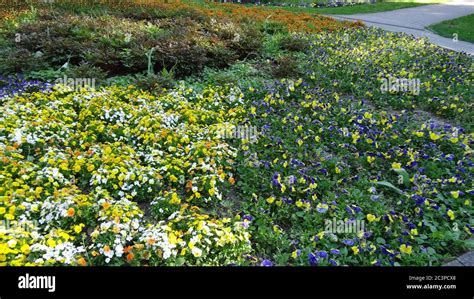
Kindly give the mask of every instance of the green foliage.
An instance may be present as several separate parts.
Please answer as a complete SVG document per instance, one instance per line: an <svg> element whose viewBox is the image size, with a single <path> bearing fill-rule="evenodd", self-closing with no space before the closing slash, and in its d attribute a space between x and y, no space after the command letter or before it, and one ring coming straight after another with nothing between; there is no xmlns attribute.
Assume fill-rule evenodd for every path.
<svg viewBox="0 0 474 299"><path fill-rule="evenodd" d="M474 44L474 13L469 15L458 18L446 21L440 23L429 26L429 28L440 35L448 38L452 38L456 37L459 40L466 41Z"/></svg>
<svg viewBox="0 0 474 299"><path fill-rule="evenodd" d="M299 34L287 34L289 35L284 35L280 38L279 43L280 50L281 49L286 51L297 52L305 52L309 51L310 47L310 42L306 36Z"/></svg>
<svg viewBox="0 0 474 299"><path fill-rule="evenodd" d="M122 75L127 73L156 70L175 66L174 72L177 77L182 77L200 72L205 66L224 67L239 59L258 57L262 43L263 35L254 24L247 22L236 23L221 21L211 24L208 18L202 18L198 21L182 16L149 21L144 16L135 19L110 15L75 15L68 13L51 18L47 13L39 11L35 23L27 22L19 23L16 29L3 24L0 37L5 45L0 52L0 71L5 74L23 73L58 68L67 62L73 65L80 65L84 64L99 68L110 76Z"/></svg>
<svg viewBox="0 0 474 299"><path fill-rule="evenodd" d="M296 78L302 76L302 70L300 69L300 65L296 56L292 55L285 55L276 58L271 64L270 68L270 72L274 78Z"/></svg>

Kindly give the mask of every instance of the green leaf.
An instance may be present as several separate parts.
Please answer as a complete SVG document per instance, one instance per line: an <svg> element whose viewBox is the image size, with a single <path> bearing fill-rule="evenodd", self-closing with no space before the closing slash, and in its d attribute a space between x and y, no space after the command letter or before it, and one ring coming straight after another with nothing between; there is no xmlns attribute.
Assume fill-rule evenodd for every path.
<svg viewBox="0 0 474 299"><path fill-rule="evenodd" d="M469 249L473 249L474 247L474 241L473 239L469 239L465 241L465 246Z"/></svg>
<svg viewBox="0 0 474 299"><path fill-rule="evenodd" d="M403 168L398 168L400 169L391 169L394 170L399 176L399 178L402 178L402 182L399 181L399 185L401 183L406 185L407 184L409 183L409 175L407 171Z"/></svg>
<svg viewBox="0 0 474 299"><path fill-rule="evenodd" d="M377 239L376 237L376 242L380 244L385 244L386 243L385 239L384 239L380 237L378 237Z"/></svg>
<svg viewBox="0 0 474 299"><path fill-rule="evenodd" d="M299 211L295 213L298 217L304 217L305 213L306 212L300 211Z"/></svg>
<svg viewBox="0 0 474 299"><path fill-rule="evenodd" d="M277 256L276 260L279 265L285 265L287 263L290 256L290 254L282 254L278 256Z"/></svg>
<svg viewBox="0 0 474 299"><path fill-rule="evenodd" d="M382 186L383 186L387 187L391 189L397 193L402 195L404 194L402 190L396 187L392 184L386 181L382 181L378 182L375 182L375 184Z"/></svg>
<svg viewBox="0 0 474 299"><path fill-rule="evenodd" d="M180 257L176 259L176 266L182 266L185 262L185 258L181 257Z"/></svg>

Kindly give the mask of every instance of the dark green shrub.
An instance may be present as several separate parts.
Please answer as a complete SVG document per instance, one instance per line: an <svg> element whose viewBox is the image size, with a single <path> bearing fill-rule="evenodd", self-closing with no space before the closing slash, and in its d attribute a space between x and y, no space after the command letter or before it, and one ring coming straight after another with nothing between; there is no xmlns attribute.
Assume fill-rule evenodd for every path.
<svg viewBox="0 0 474 299"><path fill-rule="evenodd" d="M93 66L89 64L85 63L82 64L78 66L72 66L65 71L65 75L68 77L73 78L93 78L99 85L104 81L107 76L107 73L102 70L101 68Z"/></svg>
<svg viewBox="0 0 474 299"><path fill-rule="evenodd" d="M298 62L295 56L291 55L282 56L277 58L272 62L271 67L271 72L272 76L279 78L294 78L298 77L302 75Z"/></svg>
<svg viewBox="0 0 474 299"><path fill-rule="evenodd" d="M310 44L309 40L302 35L296 34L289 34L287 35L283 35L279 41L279 45L280 49L288 51L297 52L307 52L310 48Z"/></svg>

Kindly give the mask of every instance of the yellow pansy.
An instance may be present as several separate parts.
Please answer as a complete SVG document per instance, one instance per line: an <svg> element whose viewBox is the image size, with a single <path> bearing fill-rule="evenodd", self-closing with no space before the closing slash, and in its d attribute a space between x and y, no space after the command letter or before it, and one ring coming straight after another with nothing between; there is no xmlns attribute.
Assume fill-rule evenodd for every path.
<svg viewBox="0 0 474 299"><path fill-rule="evenodd" d="M400 169L401 167L401 163L399 163L393 162L395 163L391 163L393 164L391 165L393 169Z"/></svg>
<svg viewBox="0 0 474 299"><path fill-rule="evenodd" d="M414 134L418 137L423 137L424 136L424 132L420 131L416 131Z"/></svg>
<svg viewBox="0 0 474 299"><path fill-rule="evenodd" d="M47 245L52 248L56 247L56 241L50 238L50 239L47 240Z"/></svg>
<svg viewBox="0 0 474 299"><path fill-rule="evenodd" d="M412 252L412 246L408 245L408 247L406 244L402 244L400 247L400 252L407 254L411 254Z"/></svg>
<svg viewBox="0 0 474 299"><path fill-rule="evenodd" d="M171 197L170 203L173 204L179 204L181 202L176 193L173 193Z"/></svg>
<svg viewBox="0 0 474 299"><path fill-rule="evenodd" d="M73 171L77 173L78 172L80 172L81 168L82 167L78 164L75 164L73 167Z"/></svg>
<svg viewBox="0 0 474 299"><path fill-rule="evenodd" d="M372 214L367 214L367 220L370 222L372 222L376 220L376 216L375 216Z"/></svg>
<svg viewBox="0 0 474 299"><path fill-rule="evenodd" d="M84 224L78 224L80 225L75 225L73 228L73 229L78 235L82 230L82 229L84 226Z"/></svg>
<svg viewBox="0 0 474 299"><path fill-rule="evenodd" d="M359 250L358 246L352 246L351 248L354 254L357 255L359 254Z"/></svg>
<svg viewBox="0 0 474 299"><path fill-rule="evenodd" d="M297 258L299 254L297 253L299 253L298 250L294 250L291 255L292 258L296 259Z"/></svg>
<svg viewBox="0 0 474 299"><path fill-rule="evenodd" d="M429 134L431 140L435 141L441 138L441 136L436 134L437 133L431 132Z"/></svg>
<svg viewBox="0 0 474 299"><path fill-rule="evenodd" d="M29 254L30 252L30 246L27 244L23 244L25 245L22 245L20 249L23 254Z"/></svg>
<svg viewBox="0 0 474 299"><path fill-rule="evenodd" d="M274 197L270 197L265 200L270 204L272 204L275 200L275 198Z"/></svg>
<svg viewBox="0 0 474 299"><path fill-rule="evenodd" d="M452 210L448 210L447 214L450 219L450 220L454 220L455 218L454 212Z"/></svg>
<svg viewBox="0 0 474 299"><path fill-rule="evenodd" d="M210 196L212 196L216 193L216 189L213 187L208 190Z"/></svg>
<svg viewBox="0 0 474 299"><path fill-rule="evenodd" d="M112 152L112 150L110 146L106 146L104 150L104 152L106 155L110 155Z"/></svg>

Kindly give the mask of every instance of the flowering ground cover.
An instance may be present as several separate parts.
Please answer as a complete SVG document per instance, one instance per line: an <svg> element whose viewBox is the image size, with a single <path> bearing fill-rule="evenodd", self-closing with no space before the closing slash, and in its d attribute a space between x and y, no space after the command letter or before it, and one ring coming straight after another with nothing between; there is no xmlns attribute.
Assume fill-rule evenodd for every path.
<svg viewBox="0 0 474 299"><path fill-rule="evenodd" d="M415 39L407 35L402 35L371 29L363 29L341 34L326 35L321 38L314 38L312 58L309 64L314 69L318 79L337 86L342 90L353 94L361 98L366 98L379 107L399 109L421 109L457 122L472 129L472 122L474 115L472 104L472 90L468 88L472 81L472 58L464 54L445 50L422 39ZM415 93L385 92L380 88L382 80L391 77L412 79L420 78L419 94Z"/></svg>
<svg viewBox="0 0 474 299"><path fill-rule="evenodd" d="M210 89L196 95L191 89L176 90L157 98L144 92L127 89L109 88L99 92L73 93L62 90L46 93L32 93L25 97L10 97L2 102L2 170L1 177L2 207L0 211L2 218L10 221L11 230L2 233L2 262L13 265L96 264L147 263L155 265L169 264L226 264L238 262L249 249L249 234L245 230L245 223L233 217L216 219L200 212L200 208L222 199L222 192L235 182L228 172L236 153L229 145L216 139L216 132L222 126L238 121L244 111L241 92L227 89ZM140 204L146 204L146 209L141 209ZM215 111L216 106L226 110Z"/></svg>
<svg viewBox="0 0 474 299"><path fill-rule="evenodd" d="M391 113L378 111L356 99L313 87L310 83L299 80L278 82L253 96L248 121L259 128L262 133L255 143L241 146L243 153L239 176L244 198L253 198L245 202L254 217L252 234L256 248L280 264L312 265L341 265L374 264L379 265L412 264L426 265L439 262L448 243L455 247L461 245L456 240L461 234L472 234L472 150L472 134L459 127L437 123L429 120L416 120L409 112ZM364 220L368 222L364 230L348 237L326 232L325 222L328 218L343 219L350 221Z"/></svg>
<svg viewBox="0 0 474 299"><path fill-rule="evenodd" d="M328 19L286 12L273 20L269 9L193 2L159 4L154 1L139 1L115 6L106 1L92 9L86 0L82 6L61 1L10 13L0 27L1 60L0 103L0 265L171 265L290 265L301 266L370 265L438 265L473 245L467 241L474 231L473 205L472 58L402 34L389 33ZM72 86L56 82L64 77L96 79L97 86ZM394 78L420 83L400 88L382 87ZM355 231L343 229L353 224L363 224Z"/></svg>

